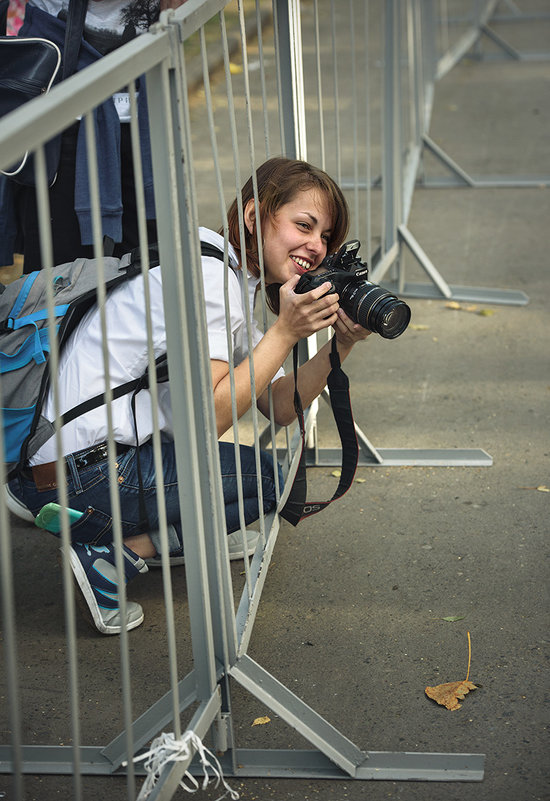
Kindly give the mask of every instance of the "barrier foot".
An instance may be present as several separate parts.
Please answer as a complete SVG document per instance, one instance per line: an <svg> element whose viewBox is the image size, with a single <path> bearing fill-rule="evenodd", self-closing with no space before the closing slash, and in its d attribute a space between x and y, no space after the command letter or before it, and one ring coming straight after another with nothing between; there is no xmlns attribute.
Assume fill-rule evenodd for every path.
<svg viewBox="0 0 550 801"><path fill-rule="evenodd" d="M435 158L449 170L450 175L443 177L420 177L416 184L429 188L469 187L474 188L542 188L550 185L550 175L532 176L473 176L465 170L442 148L427 134L423 134L422 143L425 149L431 153Z"/></svg>
<svg viewBox="0 0 550 801"><path fill-rule="evenodd" d="M402 297L421 299L432 299L472 303L481 303L503 305L523 306L529 304L529 297L521 291L453 285L449 285L450 293L445 295L440 292L437 287L431 284L405 282L403 286L399 285L395 282L388 282L384 281L384 288Z"/></svg>
<svg viewBox="0 0 550 801"><path fill-rule="evenodd" d="M467 449L451 448L447 449L381 448L376 449L377 458L374 454L366 452L361 448L357 466L377 467L417 466L422 467L488 467L493 465L493 459L487 452L481 449ZM318 448L316 452L312 450L306 452L306 465L310 467L341 467L341 449Z"/></svg>
<svg viewBox="0 0 550 801"><path fill-rule="evenodd" d="M228 754L220 758L225 777L249 778L260 777L297 779L358 780L404 780L448 782L452 781L477 782L482 781L484 776L484 754L465 754L386 752L369 751L365 753L365 760L357 767L354 777L339 768L319 751L297 750L235 749L233 763L239 767L233 771L231 758ZM200 765L191 764L190 772L200 776Z"/></svg>

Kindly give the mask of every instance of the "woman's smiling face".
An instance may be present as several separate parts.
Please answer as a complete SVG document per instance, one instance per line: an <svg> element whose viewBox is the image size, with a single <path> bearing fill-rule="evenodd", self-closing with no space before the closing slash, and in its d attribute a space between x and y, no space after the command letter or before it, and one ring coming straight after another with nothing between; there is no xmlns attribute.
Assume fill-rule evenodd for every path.
<svg viewBox="0 0 550 801"><path fill-rule="evenodd" d="M309 189L298 192L292 200L280 207L273 217L268 219L262 226L263 252L266 284L283 284L295 275L301 275L318 267L327 253L327 244L330 238L332 223L323 194L317 189Z"/></svg>

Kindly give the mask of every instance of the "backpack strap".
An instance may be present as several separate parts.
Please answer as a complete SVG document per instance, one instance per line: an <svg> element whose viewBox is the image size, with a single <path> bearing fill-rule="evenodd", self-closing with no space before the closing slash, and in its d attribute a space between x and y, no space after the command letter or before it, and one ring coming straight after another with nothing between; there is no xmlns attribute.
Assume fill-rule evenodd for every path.
<svg viewBox="0 0 550 801"><path fill-rule="evenodd" d="M201 241L201 256L207 256L216 258L222 261L224 260L224 251L212 244Z"/></svg>
<svg viewBox="0 0 550 801"><path fill-rule="evenodd" d="M77 71L78 59L84 28L85 19L87 12L88 0L70 0L66 25L63 60L63 80L71 76Z"/></svg>

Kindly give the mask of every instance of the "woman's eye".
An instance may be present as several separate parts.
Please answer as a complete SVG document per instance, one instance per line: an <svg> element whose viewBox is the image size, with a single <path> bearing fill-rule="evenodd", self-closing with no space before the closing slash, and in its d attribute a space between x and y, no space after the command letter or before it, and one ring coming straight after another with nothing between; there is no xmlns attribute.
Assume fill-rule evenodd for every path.
<svg viewBox="0 0 550 801"><path fill-rule="evenodd" d="M298 226L304 228L305 230L309 230L310 227L308 223L306 222L297 222Z"/></svg>

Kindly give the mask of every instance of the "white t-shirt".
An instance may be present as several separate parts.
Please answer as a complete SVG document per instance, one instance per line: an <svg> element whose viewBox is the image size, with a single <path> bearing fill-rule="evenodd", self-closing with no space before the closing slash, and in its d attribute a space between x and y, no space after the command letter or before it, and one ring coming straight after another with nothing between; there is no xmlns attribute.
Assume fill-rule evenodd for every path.
<svg viewBox="0 0 550 801"><path fill-rule="evenodd" d="M109 374L113 388L143 375L148 365L143 278L138 276L121 285L108 294L105 307L109 347ZM61 414L105 390L99 309L95 306L83 318L65 346L60 358L58 387ZM239 365L249 354L245 302L249 304L253 347L259 342L263 335L252 315L258 279L248 273L244 303L242 287L243 277L234 249L229 245L230 270L228 276L228 289L234 366ZM224 264L218 258L202 256L202 265L210 358L229 362L224 303ZM108 436L106 406L101 406L65 425L62 430L63 456L105 441ZM166 336L162 290L161 267L156 267L149 270L150 300L153 331L152 338L155 359L166 352ZM115 442L136 445L130 393L114 401L111 406ZM136 411L140 444L149 439L152 433L151 399L149 391L143 389L136 397ZM160 430L172 435L172 412L170 398L170 382L158 385L158 409ZM29 461L31 465L52 462L56 457L55 440L51 437ZM223 236L202 227L199 231L201 240L215 245L223 251ZM53 397L51 389L42 412L47 419L54 420ZM284 374L281 368L273 380Z"/></svg>
<svg viewBox="0 0 550 801"><path fill-rule="evenodd" d="M85 22L85 30L90 31L97 37L105 36L105 41L113 42L113 36L119 39L124 36L125 40L145 31L158 19L160 0L89 0ZM69 0L32 0L32 5L55 17L61 16L66 19L69 4Z"/></svg>

